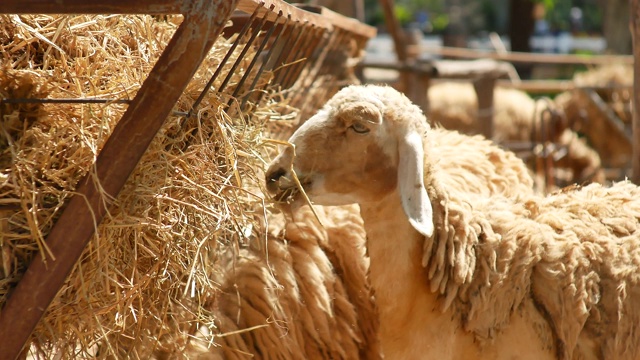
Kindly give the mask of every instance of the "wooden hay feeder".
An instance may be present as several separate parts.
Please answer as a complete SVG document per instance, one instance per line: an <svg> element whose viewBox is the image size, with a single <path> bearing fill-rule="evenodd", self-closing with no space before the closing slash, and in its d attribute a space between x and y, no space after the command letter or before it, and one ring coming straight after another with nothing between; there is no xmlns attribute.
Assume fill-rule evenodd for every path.
<svg viewBox="0 0 640 360"><path fill-rule="evenodd" d="M14 59L14 66L30 56L34 44L46 49L34 73L39 74L24 93L14 85L0 89L0 113L4 126L0 148L13 160L22 158L15 141L43 118L70 116L68 129L83 129L88 119L100 119L98 135L80 131L75 139L88 146L82 158L64 158L77 143L70 142L50 151L60 156L57 165L42 168L42 174L60 174L60 164L75 177L47 183L59 196L39 195L40 182L27 189L30 198L16 196L15 173L2 173L3 197L0 201L0 235L4 275L1 294L4 302L0 315L0 359L14 359L31 346L39 347L43 355L88 356L99 340L108 343L115 336L131 339L124 349L106 349L116 356L139 346L145 337L161 342L152 330L162 330L168 313L182 318L175 321L177 329L200 315L189 308L180 314L168 304L180 298L204 296L212 280L204 272L203 248L210 247L213 254L236 247L257 220L250 210L264 200L243 188L243 184L258 187L260 133L266 117L254 121L255 114L277 103L311 111L337 90L328 59L343 53L342 63L351 66L347 60L357 58L374 31L364 25L335 26L345 20L318 9L315 14L276 0L217 0L69 1L64 3L23 0L5 0L0 8L3 14L181 14L183 18L159 17L154 19L175 25L175 33L163 43L163 29L152 28L149 17L130 17L128 26L139 26L152 42L130 35L115 40L102 32L97 52L129 66L121 53L110 51L105 44L126 41L117 51L133 50L156 57L146 46L159 46L156 62L139 71L123 65L120 70L141 81L119 87L109 82L109 75L89 59L96 54L90 43L97 31L90 26L121 25L113 16L83 19L64 17L47 18L44 27L32 27L15 16L19 28L34 36L12 44L18 38L0 39L12 43L4 52L23 51L23 57ZM76 298L84 300L99 326L70 324L84 316L70 311ZM194 211L177 214L176 224L166 218L183 199L197 201L203 193L220 202L185 204ZM57 47L56 40L72 29L87 29L87 43L70 41L65 49ZM112 259L120 257L119 261L141 266L129 274L109 273ZM109 234L132 242L135 252L109 254L119 244L110 244ZM20 217L25 219L20 240L5 235ZM75 79L64 70L78 71L81 65L96 72L82 79ZM154 199L144 214L129 200L144 198ZM64 87L47 80L46 75L71 78ZM83 287L94 280L82 277L97 273L103 284ZM151 225L152 231L125 233L125 229ZM47 347L54 336L72 333L71 337ZM163 238L159 234L164 228L183 231ZM84 55L72 60L61 55L72 51ZM142 302L144 296L165 296L148 303ZM153 179L159 166L164 172L163 179ZM0 74L17 74L11 69L0 69ZM85 164L77 169L68 166L76 162ZM8 169L15 165L5 161L2 165ZM178 222L193 230L175 227ZM170 257L184 250L182 258ZM103 325L105 317L115 322ZM318 92L310 97L308 89ZM189 183L191 188L178 186Z"/></svg>

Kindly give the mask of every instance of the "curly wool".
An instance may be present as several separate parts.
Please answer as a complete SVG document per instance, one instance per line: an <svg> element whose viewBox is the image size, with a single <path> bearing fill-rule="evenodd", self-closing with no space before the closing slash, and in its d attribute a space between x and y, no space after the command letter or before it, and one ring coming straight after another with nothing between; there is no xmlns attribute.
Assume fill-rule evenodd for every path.
<svg viewBox="0 0 640 360"><path fill-rule="evenodd" d="M429 157L429 161L436 163L442 171L446 171L448 176L442 180L447 182L447 187L474 194L485 196L496 194L501 194L508 197L533 193L533 181L524 163L514 153L503 150L490 141L481 136L470 136L440 128L436 128L428 131L425 141L425 150Z"/></svg>
<svg viewBox="0 0 640 360"><path fill-rule="evenodd" d="M266 251L257 249L242 249L236 261L228 261L221 283L223 290L211 307L219 321L215 329L221 334L216 341L218 348L207 349L205 344L193 344L191 355L230 359L245 359L249 353L267 359L352 359L356 358L379 359L380 354L377 336L377 315L366 276L368 261L364 248L365 234L357 206L328 209L316 207L325 228L320 226L309 208L304 207L290 214L294 218L286 220L282 217L271 217Z"/></svg>
<svg viewBox="0 0 640 360"><path fill-rule="evenodd" d="M595 354L602 358L637 359L640 355L640 334L636 327L640 320L640 271L640 188L624 181L609 188L595 184L582 188L567 189L545 198L527 194L519 201L498 197L460 201L463 194L452 190L439 194L442 217L437 217L439 233L425 247L424 261L428 266L432 289L438 289L445 299L445 306L452 304L463 320L466 330L474 332L478 340L485 341L508 326L511 315L522 308L529 297L542 309L552 327L558 358L567 359Z"/></svg>

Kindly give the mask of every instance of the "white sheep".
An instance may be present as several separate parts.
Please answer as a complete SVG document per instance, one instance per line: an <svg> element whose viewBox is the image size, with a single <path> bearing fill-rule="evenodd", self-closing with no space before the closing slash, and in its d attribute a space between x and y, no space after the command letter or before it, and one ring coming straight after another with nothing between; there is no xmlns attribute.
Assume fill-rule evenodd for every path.
<svg viewBox="0 0 640 360"><path fill-rule="evenodd" d="M437 151L437 132L429 131L424 114L405 97L389 87L353 86L342 90L291 136L290 142L295 146L296 157L289 148L275 159L267 172L268 187L275 192L288 192L295 187L290 169L294 170L309 197L318 204L359 203L364 221L371 264L370 276L380 314L380 336L383 353L390 359L434 358L439 359L569 359L638 359L640 355L640 308L637 304L640 298L640 189L626 182L607 189L596 185L577 190L570 190L545 198L526 192L511 195L475 193L460 184L468 180L451 163L469 152L463 148L455 155L441 160L442 152ZM471 174L472 181L483 181Z"/></svg>

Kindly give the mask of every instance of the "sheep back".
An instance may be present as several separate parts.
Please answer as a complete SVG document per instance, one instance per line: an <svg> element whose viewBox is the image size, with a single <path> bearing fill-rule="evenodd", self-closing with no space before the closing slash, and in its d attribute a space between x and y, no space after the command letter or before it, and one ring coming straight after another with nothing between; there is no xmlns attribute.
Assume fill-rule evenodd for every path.
<svg viewBox="0 0 640 360"><path fill-rule="evenodd" d="M598 184L564 190L547 197L529 195L517 200L496 196L484 199L476 199L462 204L453 202L447 207L449 220L466 219L463 225L449 226L456 233L442 234L433 247L439 247L440 238L460 237L473 244L471 252L462 246L455 247L444 257L453 260L445 261L445 270L453 273L460 258L475 267L470 270L471 277L456 285L457 294L452 303L464 322L465 329L474 332L478 340L486 341L505 329L515 311L539 312L547 318L555 339L556 350L560 359L582 358L588 354L601 354L602 358L637 359L640 354L640 333L637 327L640 320L640 189L627 181L606 188ZM534 310L530 309L531 301L536 305ZM452 296L445 291L443 297Z"/></svg>
<svg viewBox="0 0 640 360"><path fill-rule="evenodd" d="M437 163L437 166L447 175L442 177L443 186L463 192L485 196L499 194L509 197L521 194L529 194L533 192L533 181L524 162L513 153L504 150L480 135L472 136L465 135L458 132L441 128L433 128L427 135L428 143L426 153L427 161Z"/></svg>
<svg viewBox="0 0 640 360"><path fill-rule="evenodd" d="M597 352L605 358L626 359L637 359L640 355L640 331L637 326L640 322L640 217L640 188L628 182L620 182L608 188L595 184L577 190L562 191L540 201L529 201L526 205L532 217L547 234L543 242L545 249L539 262L535 267L532 279L533 294L544 307L551 319L568 358L575 350L581 337L597 344Z"/></svg>

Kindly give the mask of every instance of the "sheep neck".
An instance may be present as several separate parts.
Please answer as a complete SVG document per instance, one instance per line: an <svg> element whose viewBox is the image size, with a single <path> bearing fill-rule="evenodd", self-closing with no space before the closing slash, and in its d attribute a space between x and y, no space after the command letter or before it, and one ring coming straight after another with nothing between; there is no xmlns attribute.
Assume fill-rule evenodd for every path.
<svg viewBox="0 0 640 360"><path fill-rule="evenodd" d="M367 234L367 247L370 258L370 279L374 292L380 316L379 337L383 353L390 359L486 359L499 360L519 358L526 359L551 359L555 357L552 340L544 336L551 330L539 329L547 324L531 302L527 303L528 308L524 315L516 314L510 321L509 331L504 331L495 342L482 345L476 341L473 333L462 330L460 314L455 311L442 312L439 296L431 292L427 273L421 264L422 246L425 238L413 228L404 214L398 193L394 192L375 204L360 204L361 212ZM445 193L437 184L430 183L429 187L434 193L432 198L442 198Z"/></svg>
<svg viewBox="0 0 640 360"><path fill-rule="evenodd" d="M360 204L362 216L367 234L367 246L370 259L370 277L381 316L381 338L397 336L392 333L407 323L413 323L412 318L419 313L426 313L420 309L437 309L437 296L429 291L427 273L421 264L422 246L425 238L413 228L404 214L398 193L393 191L381 201L374 204ZM385 334L385 328L389 330L390 334Z"/></svg>

